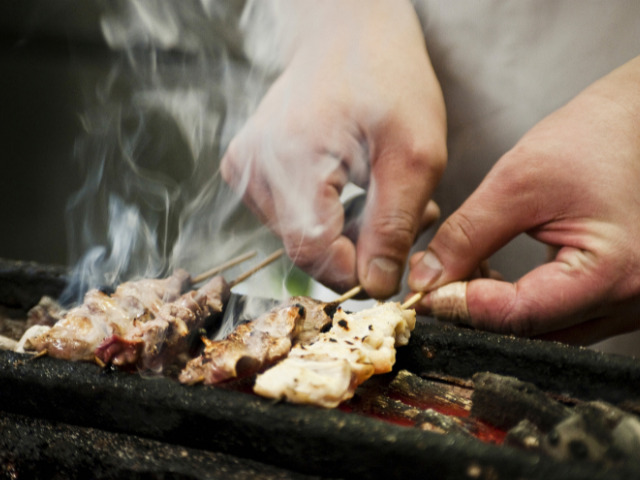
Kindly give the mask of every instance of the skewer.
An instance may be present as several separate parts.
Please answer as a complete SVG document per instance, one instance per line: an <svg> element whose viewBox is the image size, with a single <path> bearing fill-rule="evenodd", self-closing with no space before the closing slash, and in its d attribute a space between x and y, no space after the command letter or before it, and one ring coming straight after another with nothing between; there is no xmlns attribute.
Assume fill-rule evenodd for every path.
<svg viewBox="0 0 640 480"><path fill-rule="evenodd" d="M235 279L229 282L229 289L245 280L255 273L279 258L284 253L284 249L279 249L267 257L261 262L246 272L242 274Z"/></svg>
<svg viewBox="0 0 640 480"><path fill-rule="evenodd" d="M354 297L360 293L363 289L361 285L356 285L358 286L352 288L336 299L332 303L339 304ZM408 299L402 306L403 309L407 309L410 308L421 300L424 296L426 292L418 292Z"/></svg>
<svg viewBox="0 0 640 480"><path fill-rule="evenodd" d="M331 303L339 304L344 302L354 297L359 294L362 290L362 286L361 285L357 285L343 294L332 302Z"/></svg>
<svg viewBox="0 0 640 480"><path fill-rule="evenodd" d="M191 283L196 284L201 282L225 270L245 261L246 260L255 256L258 253L254 250L238 256L218 266L200 274L192 278Z"/></svg>
<svg viewBox="0 0 640 480"><path fill-rule="evenodd" d="M416 304L423 298L426 293L427 292L417 292L400 306L404 309L408 309L411 308Z"/></svg>
<svg viewBox="0 0 640 480"><path fill-rule="evenodd" d="M447 302L446 307L452 311L447 313L444 316L463 316L460 318L468 318L468 311L466 303L466 282L454 282L434 290L437 292L444 288L447 288ZM411 308L423 298L427 292L417 292L402 305L403 309ZM483 260L479 266L479 273L481 278L491 278L491 271L489 265L488 260Z"/></svg>

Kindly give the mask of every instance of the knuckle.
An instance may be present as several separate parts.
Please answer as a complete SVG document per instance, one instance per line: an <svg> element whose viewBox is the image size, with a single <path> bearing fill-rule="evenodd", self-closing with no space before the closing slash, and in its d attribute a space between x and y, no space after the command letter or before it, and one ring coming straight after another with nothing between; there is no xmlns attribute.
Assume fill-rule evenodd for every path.
<svg viewBox="0 0 640 480"><path fill-rule="evenodd" d="M419 175L422 177L432 178L438 180L442 177L447 163L447 153L446 144L443 142L425 141L417 140L408 145L403 153L407 170L413 175Z"/></svg>
<svg viewBox="0 0 640 480"><path fill-rule="evenodd" d="M377 216L372 220L372 230L380 239L384 239L396 249L408 250L414 242L417 231L417 227L414 216L409 212L403 209L396 209L396 210Z"/></svg>
<svg viewBox="0 0 640 480"><path fill-rule="evenodd" d="M447 149L445 141L422 137L404 135L384 145L380 151L373 156L384 163L391 162L396 169L396 173L404 178L419 179L427 178L437 182L442 177L447 163Z"/></svg>
<svg viewBox="0 0 640 480"><path fill-rule="evenodd" d="M514 285L515 292L513 296L503 302L501 307L496 313L497 318L499 319L498 324L502 333L512 334L519 337L530 337L540 332L539 323L533 312L540 311L541 305L537 305L533 299L523 296L515 283Z"/></svg>
<svg viewBox="0 0 640 480"><path fill-rule="evenodd" d="M465 255L465 253L469 253L473 251L476 228L473 221L463 212L458 212L446 220L440 228L439 237L446 239L442 243L442 247L455 253L457 255Z"/></svg>
<svg viewBox="0 0 640 480"><path fill-rule="evenodd" d="M540 174L544 169L540 169L540 165L548 161L548 153L524 143L515 146L503 156L496 165L496 172L501 179L508 179L508 181L497 182L493 184L505 193L505 195L519 195L532 189L539 181Z"/></svg>
<svg viewBox="0 0 640 480"><path fill-rule="evenodd" d="M230 143L220 163L220 173L224 181L233 186L237 184L244 168L243 160L247 157L240 154L240 142L236 136Z"/></svg>

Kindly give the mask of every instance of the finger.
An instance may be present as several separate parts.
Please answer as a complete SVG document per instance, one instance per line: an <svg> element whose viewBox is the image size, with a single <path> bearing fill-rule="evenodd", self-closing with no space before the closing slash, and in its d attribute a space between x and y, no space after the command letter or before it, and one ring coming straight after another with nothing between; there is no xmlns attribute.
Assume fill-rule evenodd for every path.
<svg viewBox="0 0 640 480"><path fill-rule="evenodd" d="M290 258L301 268L327 287L337 292L343 292L359 284L356 273L356 250L355 245L346 237L340 236L329 245L321 250L319 255L309 261L308 257L305 262L300 262L295 249L288 251Z"/></svg>
<svg viewBox="0 0 640 480"><path fill-rule="evenodd" d="M343 234L354 243L357 243L362 222L362 216L366 200L366 195L359 195L344 204L345 221ZM441 213L439 207L435 201L430 200L427 205L423 213L420 223L419 233L422 233L435 224L440 218Z"/></svg>
<svg viewBox="0 0 640 480"><path fill-rule="evenodd" d="M360 282L369 295L375 298L386 298L397 291L406 259L418 233L424 225L438 215L437 206L427 207L429 198L442 172L443 164L439 159L432 158L426 153L420 153L421 158L411 162L401 157L379 158L372 169L372 177L357 245L357 265Z"/></svg>
<svg viewBox="0 0 640 480"><path fill-rule="evenodd" d="M259 220L274 232L277 226L271 222L275 217L275 207L270 186L266 180L260 173L253 159L251 151L244 147L238 136L232 141L220 163L220 172L223 179L242 199L252 212L257 216Z"/></svg>
<svg viewBox="0 0 640 480"><path fill-rule="evenodd" d="M413 257L408 282L411 289L415 291L425 291L458 280L468 278L484 259L488 258L518 234L531 229L541 221L535 207L540 205L540 199L531 200L529 193L523 194L518 187L520 182L508 177L511 173L499 169L492 172L466 202L441 225L425 253Z"/></svg>
<svg viewBox="0 0 640 480"><path fill-rule="evenodd" d="M592 272L581 270L582 266L563 261L555 261L537 268L515 283L504 282L491 279L479 279L468 282L464 295L460 295L460 289L454 292L449 285L433 290L422 299L421 306L428 312L436 312L439 317L453 319L480 329L523 336L537 336L570 328L603 313L598 308L605 296L601 280ZM459 305L465 302L467 315L457 317L455 313L466 310ZM453 309L449 304L455 304L455 312L451 315L446 312ZM572 254L577 257L581 253L573 251Z"/></svg>

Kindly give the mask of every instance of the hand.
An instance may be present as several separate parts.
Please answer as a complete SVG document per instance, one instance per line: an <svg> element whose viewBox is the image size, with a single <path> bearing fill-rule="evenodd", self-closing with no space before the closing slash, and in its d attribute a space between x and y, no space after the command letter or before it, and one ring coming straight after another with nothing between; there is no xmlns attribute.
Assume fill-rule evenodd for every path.
<svg viewBox="0 0 640 480"><path fill-rule="evenodd" d="M246 204L282 239L288 254L296 264L330 287L341 291L360 283L372 297L387 297L397 290L408 252L420 230L439 215L434 203L426 206L446 163L446 121L442 94L429 61L419 25L409 1L384 0L375 2L311 2L302 9L313 10L313 22L306 22L304 12L296 23L302 30L294 35L297 43L285 69L266 94L257 110L231 143L222 161L221 172L226 181L241 193ZM367 189L367 198L358 230L344 232L344 210L339 197L348 180Z"/></svg>
<svg viewBox="0 0 640 480"><path fill-rule="evenodd" d="M428 312L434 309L446 314L443 304L454 304L463 322L482 329L554 339L572 343L587 344L614 335L640 328L640 180L640 60L639 56L592 85L568 104L540 122L509 152L500 159L476 191L440 228L428 248L412 258L408 285L416 291L433 291L424 297L419 310ZM467 285L455 283L441 291L435 288L467 278L479 263L523 231L556 249L555 259L531 271L513 284L489 279L472 279Z"/></svg>

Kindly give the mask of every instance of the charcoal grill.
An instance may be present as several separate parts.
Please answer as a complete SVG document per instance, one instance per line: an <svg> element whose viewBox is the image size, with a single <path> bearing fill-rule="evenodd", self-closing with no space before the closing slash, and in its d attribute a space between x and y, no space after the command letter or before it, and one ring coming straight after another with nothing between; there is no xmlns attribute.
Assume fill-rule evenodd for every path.
<svg viewBox="0 0 640 480"><path fill-rule="evenodd" d="M239 390L201 386L184 386L168 378L148 378L87 363L63 361L47 357L37 358L0 350L0 460L5 478L55 477L68 478L110 478L386 478L587 479L638 478L640 470L634 461L610 467L579 461L558 461L543 455L475 439L425 431L342 410L330 410L273 402ZM561 398L577 400L603 399L633 412L640 412L640 362L632 358L598 353L591 350L425 323L417 326L409 345L399 350L397 366L417 374L465 382L477 372L487 371L517 377ZM0 263L0 304L14 312L26 310L44 294L57 295L65 285L65 270L31 264L4 261Z"/></svg>

